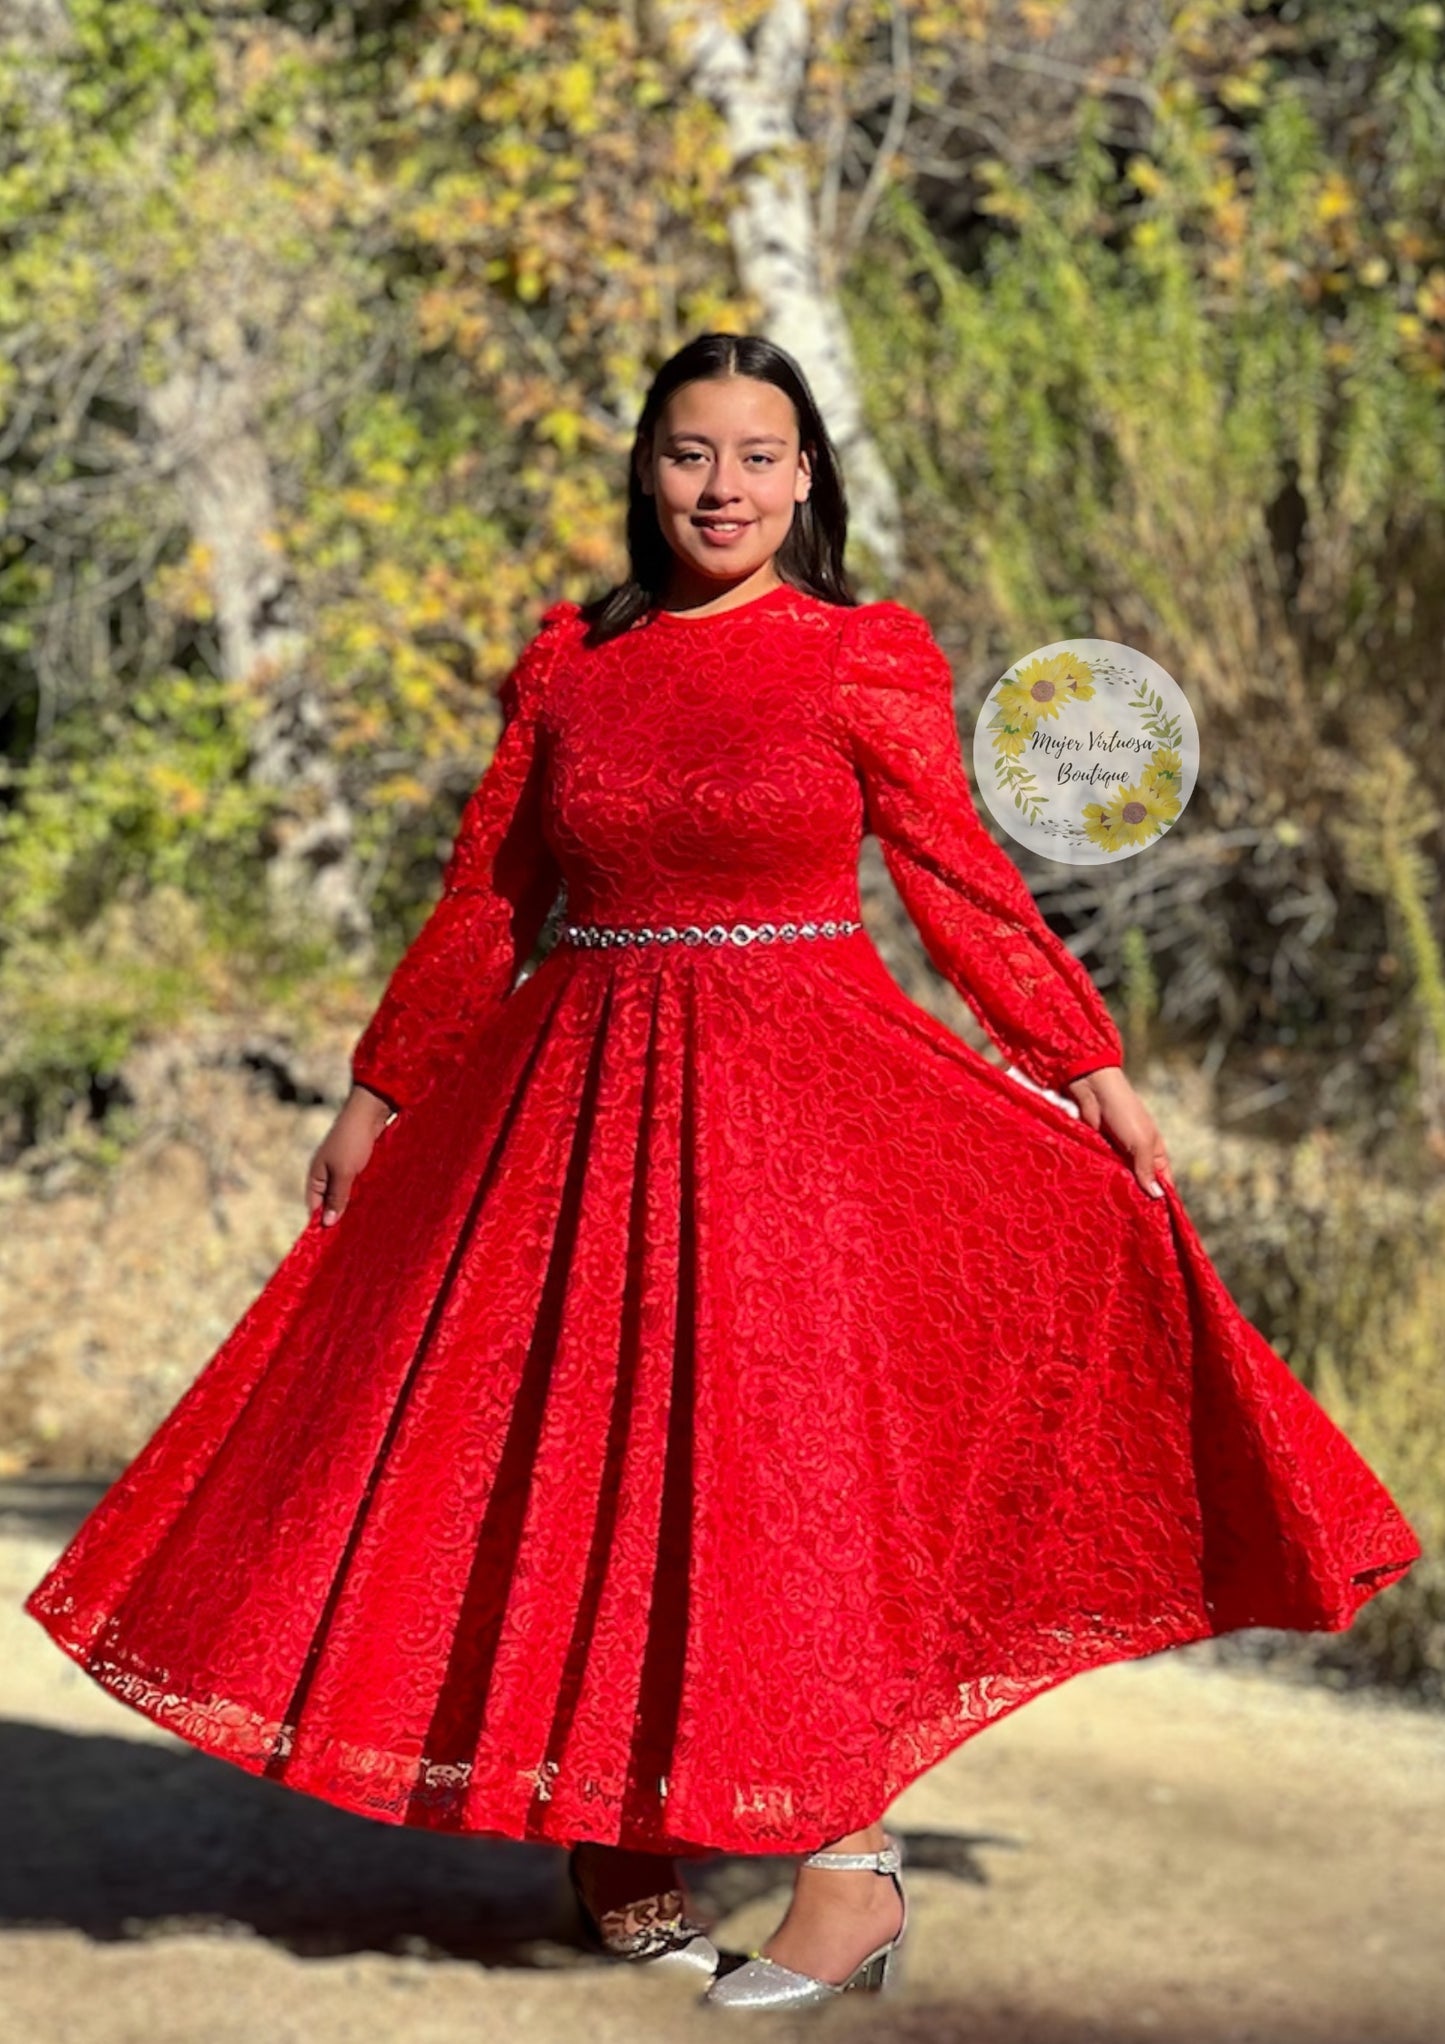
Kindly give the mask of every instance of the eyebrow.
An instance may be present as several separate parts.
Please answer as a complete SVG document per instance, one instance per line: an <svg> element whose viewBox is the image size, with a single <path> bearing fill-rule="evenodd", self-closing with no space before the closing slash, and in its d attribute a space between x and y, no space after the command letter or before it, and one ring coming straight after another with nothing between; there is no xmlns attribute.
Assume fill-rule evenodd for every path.
<svg viewBox="0 0 1445 2044"><path fill-rule="evenodd" d="M679 431L669 433L667 439L669 444L685 440L697 440L712 445L709 437L698 432ZM787 445L786 440L782 436L759 434L749 436L739 444L746 445L770 443L780 445Z"/></svg>

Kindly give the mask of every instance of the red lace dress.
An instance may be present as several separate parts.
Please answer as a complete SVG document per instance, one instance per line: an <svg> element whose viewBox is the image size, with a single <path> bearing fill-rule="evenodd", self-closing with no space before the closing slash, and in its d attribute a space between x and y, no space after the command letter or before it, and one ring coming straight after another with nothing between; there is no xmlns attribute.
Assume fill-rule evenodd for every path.
<svg viewBox="0 0 1445 2044"><path fill-rule="evenodd" d="M1078 1671L1247 1625L1335 1631L1421 1552L1382 1483L1225 1292L1175 1192L1148 1197L1123 1156L1059 1097L1068 1078L1122 1059L1108 1010L972 807L945 660L923 619L893 602L838 607L785 586L707 619L657 613L591 650L574 604L555 604L506 682L504 735L465 812L440 899L355 1048L354 1076L397 1105L337 1227L309 1220L255 1302L27 1600L26 1609L110 1692L209 1753L375 1818L440 1830L675 1849L800 1850L873 1819L910 1780L991 1722ZM1030 1084L995 1066L901 993L859 921L858 851L870 828L929 952ZM745 942L558 943L524 972L562 881L569 928L843 922L843 931Z"/></svg>

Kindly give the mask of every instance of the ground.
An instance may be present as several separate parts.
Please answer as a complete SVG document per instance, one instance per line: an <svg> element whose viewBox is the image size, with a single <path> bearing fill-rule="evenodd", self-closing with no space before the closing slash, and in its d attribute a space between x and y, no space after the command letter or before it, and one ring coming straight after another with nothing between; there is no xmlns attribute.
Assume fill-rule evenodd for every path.
<svg viewBox="0 0 1445 2044"><path fill-rule="evenodd" d="M1117 2044L1441 2044L1445 2037L1445 1720L1401 1703L1307 1686L1262 1669L1221 1665L1204 1645L1084 1674L993 1725L908 1790L888 1818L904 1842L911 1922L901 1989L782 2019L695 2009L695 1987L592 1958L579 1945L560 1853L548 1848L430 1837L359 1819L200 1755L111 1699L64 1657L20 1606L95 1488L20 1482L0 1494L0 1837L0 2044L472 2044L486 2036L516 2044L684 2044L731 2020L783 2039L820 2032L907 2044ZM784 1906L789 1862L720 1857L691 1869L694 1894L726 1948L743 1951L765 1937Z"/></svg>

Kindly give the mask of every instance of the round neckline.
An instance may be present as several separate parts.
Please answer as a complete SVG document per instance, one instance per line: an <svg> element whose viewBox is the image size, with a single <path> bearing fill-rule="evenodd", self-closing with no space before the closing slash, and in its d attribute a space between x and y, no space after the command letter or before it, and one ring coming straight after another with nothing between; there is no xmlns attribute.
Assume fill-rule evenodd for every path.
<svg viewBox="0 0 1445 2044"><path fill-rule="evenodd" d="M785 593L795 595L800 594L793 585L784 580L754 598L720 611L700 615L671 612L654 604L653 617L669 624L694 627L707 624L721 623L729 619L750 613Z"/></svg>

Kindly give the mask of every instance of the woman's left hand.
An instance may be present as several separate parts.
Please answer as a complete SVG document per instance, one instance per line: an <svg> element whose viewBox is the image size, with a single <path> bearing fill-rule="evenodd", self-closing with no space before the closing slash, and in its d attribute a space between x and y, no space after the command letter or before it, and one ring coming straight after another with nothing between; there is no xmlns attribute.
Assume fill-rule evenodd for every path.
<svg viewBox="0 0 1445 2044"><path fill-rule="evenodd" d="M1092 1129L1101 1130L1128 1156L1141 1186L1154 1197L1163 1197L1161 1177L1173 1186L1165 1143L1150 1112L1120 1065L1102 1068L1068 1082L1067 1091L1079 1107L1081 1117Z"/></svg>

